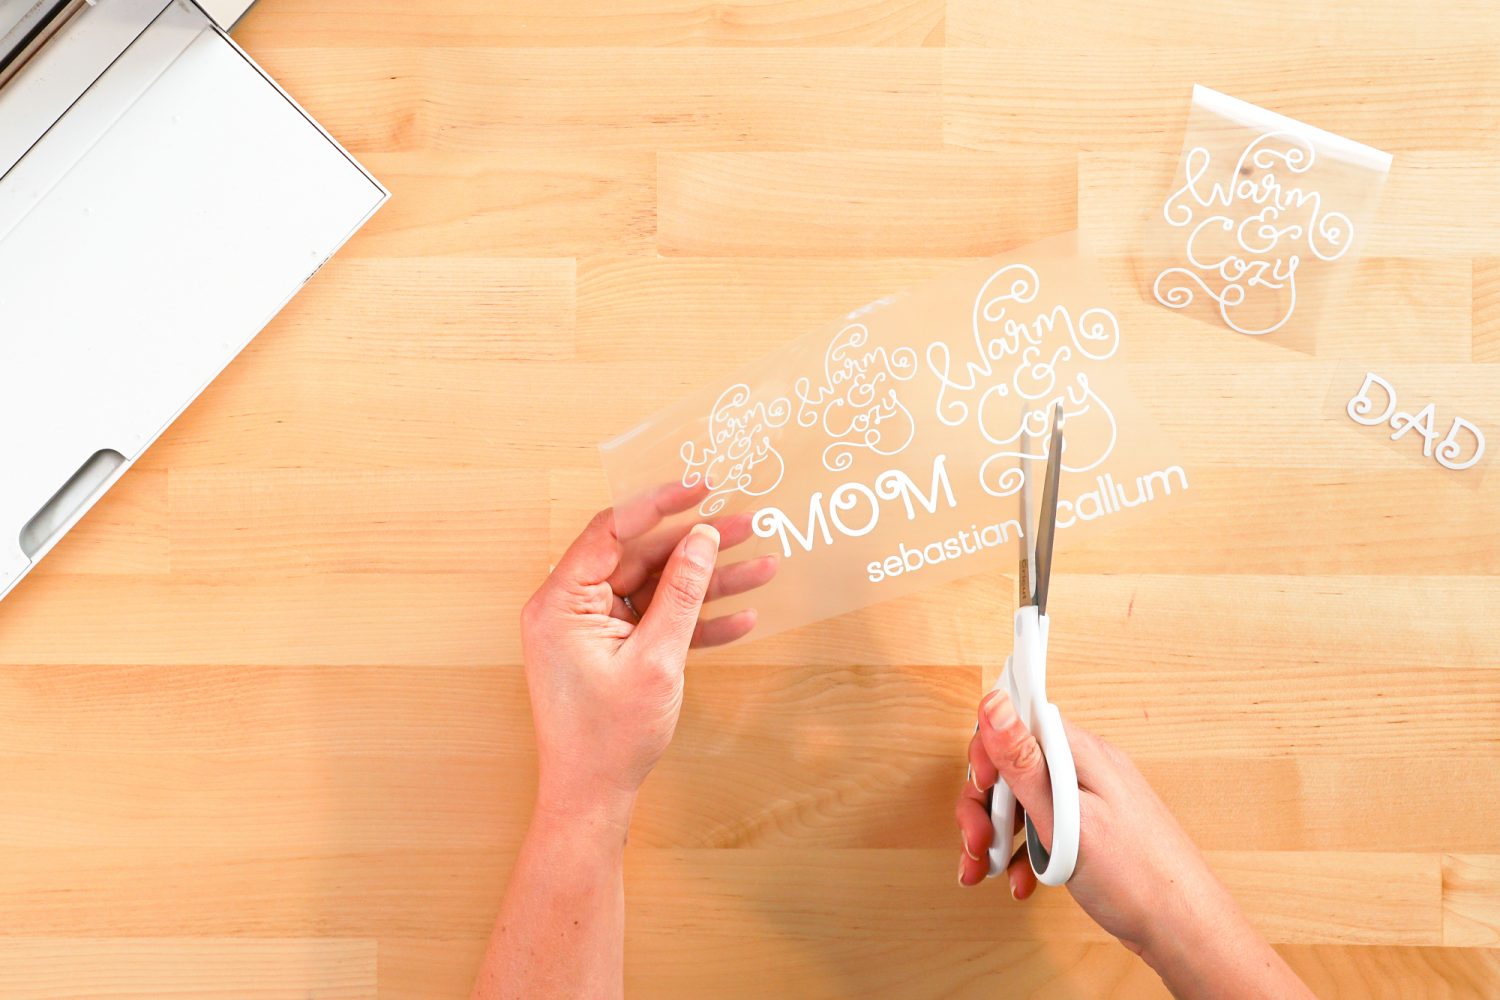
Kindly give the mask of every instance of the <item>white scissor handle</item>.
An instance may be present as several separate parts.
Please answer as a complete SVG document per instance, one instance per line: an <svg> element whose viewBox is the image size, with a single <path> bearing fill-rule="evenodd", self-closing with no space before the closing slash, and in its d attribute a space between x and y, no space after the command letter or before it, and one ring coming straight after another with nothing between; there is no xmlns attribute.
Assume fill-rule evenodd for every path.
<svg viewBox="0 0 1500 1000"><path fill-rule="evenodd" d="M1046 701L1045 676L1048 620L1032 605L1015 611L1015 653L1008 659L994 689L1007 691L1021 718L1037 740L1049 767L1053 820L1052 846L1050 852L1043 846L1029 817L1024 821L1029 862L1040 883L1059 887L1071 878L1078 859L1080 832L1080 802L1075 763L1058 708ZM1010 859L1017 800L1002 777L997 781L992 794L991 813L996 832L989 856L991 877L1005 872Z"/></svg>

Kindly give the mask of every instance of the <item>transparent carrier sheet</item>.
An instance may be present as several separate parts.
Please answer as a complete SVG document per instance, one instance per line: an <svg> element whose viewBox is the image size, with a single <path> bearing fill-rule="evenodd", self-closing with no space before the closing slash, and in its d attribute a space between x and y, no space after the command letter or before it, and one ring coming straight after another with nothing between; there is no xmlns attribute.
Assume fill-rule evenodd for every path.
<svg viewBox="0 0 1500 1000"><path fill-rule="evenodd" d="M874 302L678 402L600 448L627 561L655 561L696 522L714 522L725 539L719 569L728 582L754 560L772 556L776 572L754 590L717 596L704 611L705 620L755 608L756 638L983 571L1013 574L1025 535L1020 500L1023 479L1039 504L1052 410L1060 401L1066 419L1057 552L1065 570L1069 543L1178 502L1189 487L1187 472L1129 388L1124 361L1127 340L1092 260L1069 233L950 272L918 288Z"/></svg>
<svg viewBox="0 0 1500 1000"><path fill-rule="evenodd" d="M1492 381L1478 365L1470 378L1454 379L1451 366L1382 364L1371 368L1350 362L1336 365L1323 402L1323 415L1346 430L1343 437L1374 466L1398 465L1430 470L1433 480L1477 491L1493 470L1495 440L1500 434L1500 405L1496 401Z"/></svg>
<svg viewBox="0 0 1500 1000"><path fill-rule="evenodd" d="M1204 87L1195 85L1180 161L1162 201L1147 213L1134 266L1141 295L1149 301L1230 332L1257 337L1308 354L1315 354L1318 317L1339 298L1354 271L1392 161L1389 154Z"/></svg>

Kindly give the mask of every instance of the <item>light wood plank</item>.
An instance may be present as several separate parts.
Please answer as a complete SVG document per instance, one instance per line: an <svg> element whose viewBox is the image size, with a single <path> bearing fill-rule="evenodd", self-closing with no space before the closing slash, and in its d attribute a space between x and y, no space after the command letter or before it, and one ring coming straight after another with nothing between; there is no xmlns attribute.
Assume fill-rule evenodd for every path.
<svg viewBox="0 0 1500 1000"><path fill-rule="evenodd" d="M1069 45L1094 52L1102 63L1144 50L1172 56L1163 63L1193 57L1196 49L1214 51L1224 71L1289 45L1324 46L1336 60L1344 50L1417 50L1462 41L1483 42L1500 34L1485 0L1440 0L1417 7L1400 0L1331 0L1313 5L1294 0L1261 0L1251 6L1231 0L1125 0L1113 3L1088 3L1047 8L1023 4L998 4L982 0L949 0L946 43L950 48L1010 45L1018 36L1042 45L1062 39Z"/></svg>
<svg viewBox="0 0 1500 1000"><path fill-rule="evenodd" d="M639 849L627 859L627 925L638 935L694 934L706 949L735 936L735 927L757 926L773 913L778 935L809 941L844 940L948 943L1017 940L1110 941L1067 894L1040 893L1021 907L997 898L994 884L974 891L956 884L957 851L895 850L737 850ZM1441 942L1441 869L1437 856L1373 853L1209 852L1209 862L1243 904L1247 914L1273 943L1434 945ZM711 893L682 892L677 886L713 885Z"/></svg>
<svg viewBox="0 0 1500 1000"><path fill-rule="evenodd" d="M7 851L77 849L219 851L247 857L262 854L370 854L406 850L506 850L521 841L535 789L533 757L529 749L503 757L457 757L424 755L326 756L310 767L304 758L289 755L209 760L175 756L56 754L5 759L7 800L15 807L0 817L0 843Z"/></svg>
<svg viewBox="0 0 1500 1000"><path fill-rule="evenodd" d="M464 998L468 995L478 971L486 942L477 938L450 940L414 938L387 938L380 941L378 1000L427 1000L432 997Z"/></svg>
<svg viewBox="0 0 1500 1000"><path fill-rule="evenodd" d="M1473 360L1479 362L1500 362L1500 256L1476 257L1472 265L1472 294L1471 311Z"/></svg>
<svg viewBox="0 0 1500 1000"><path fill-rule="evenodd" d="M1436 672L1493 670L1500 662L1493 649L1491 629L1500 587L1492 578L1411 577L1394 584L1385 577L1338 577L1126 574L1093 576L1061 572L1050 599L1058 601L1058 615L1075 624L1051 638L1051 649L1065 661L1121 673L1178 674L1174 685L1206 673L1216 681L1253 683L1264 670L1294 672L1297 668L1402 666L1439 679ZM1212 628L1194 628L1193 622L1212 623ZM1495 707L1476 703L1479 712Z"/></svg>
<svg viewBox="0 0 1500 1000"><path fill-rule="evenodd" d="M588 0L526 0L497 7L486 0L455 0L438 8L416 8L399 0L361 0L357 3L323 3L301 7L281 4L270 17L252 10L235 30L236 39L250 48L309 46L411 46L426 49L451 46L596 47L684 45L810 47L817 46L942 45L945 4L939 0L740 0L732 5L705 4L698 0L625 0L603 7Z"/></svg>
<svg viewBox="0 0 1500 1000"><path fill-rule="evenodd" d="M1500 164L1494 157L1463 151L1427 150L1402 153L1395 159L1382 196L1381 206L1362 252L1376 256L1445 257L1500 254L1500 206L1484 194L1500 184ZM1139 245L1142 220L1161 208L1179 156L1173 142L1169 152L1082 152L1078 159L1078 223L1103 254L1126 254Z"/></svg>
<svg viewBox="0 0 1500 1000"><path fill-rule="evenodd" d="M392 367L382 359L315 372L299 371L289 359L269 358L262 364L239 363L172 429L169 460L185 466L217 465L226 447L242 448L246 466L269 467L291 447L334 467L432 467L435 441L453 450L446 466L493 463L511 467L535 467L547 459L577 467L596 462L596 445L648 417L666 401L733 374L735 366L708 373L666 368L648 359L627 363L527 363L522 369L439 363L408 369L409 383L393 386L386 379ZM1472 479L1456 481L1422 456L1418 442L1385 444L1379 433L1344 420L1327 421L1358 386L1363 369L1348 362L1265 364L1151 363L1130 366L1131 386L1179 450L1183 464L1396 471L1415 468L1431 470L1435 489L1466 492L1479 485ZM1482 365L1413 363L1386 370L1410 396L1469 403L1479 421L1500 404L1488 397L1490 377ZM485 382L502 369L524 374L508 393L485 392ZM1254 436L1243 433L1246 425L1260 428Z"/></svg>
<svg viewBox="0 0 1500 1000"><path fill-rule="evenodd" d="M8 665L0 675L0 700L9 710L0 733L0 758L55 755L60 764L76 757L167 758L271 762L275 758L299 762L353 756L398 757L414 763L431 758L469 757L524 758L534 750L530 725L500 725L495 720L524 714L527 695L522 670L515 664L483 668L455 664L425 668L414 674L384 666L256 666L195 664L110 666Z"/></svg>
<svg viewBox="0 0 1500 1000"><path fill-rule="evenodd" d="M1154 973L1117 944L1055 941L922 942L838 940L810 942L766 934L716 943L713 963L698 961L703 946L695 935L652 938L631 936L626 986L649 995L680 995L716 999L743 996L738 984L751 981L771 994L830 1000L890 990L912 1000L985 1000L998 996L1072 996L1114 1000L1166 1000L1170 996ZM1500 963L1497 952L1423 947L1339 945L1281 945L1278 949L1324 1000L1481 1000L1488 997Z"/></svg>
<svg viewBox="0 0 1500 1000"><path fill-rule="evenodd" d="M180 573L335 573L366 574L495 572L502 564L538 567L545 555L544 516L545 474L533 471L470 470L442 471L329 472L309 469L279 470L203 469L172 472L169 493L173 513L172 538L173 569Z"/></svg>
<svg viewBox="0 0 1500 1000"><path fill-rule="evenodd" d="M930 153L664 153L660 156L658 207L659 248L666 255L715 256L778 254L845 257L898 256L917 244L936 256L984 256L1039 235L1065 231L1075 226L1073 157L1015 149L1000 153L949 151Z"/></svg>
<svg viewBox="0 0 1500 1000"><path fill-rule="evenodd" d="M288 853L232 847L156 848L141 846L17 850L9 853L11 867L0 890L0 917L10 929L25 927L31 937L99 937L105 923L111 936L130 938L409 938L426 936L479 942L488 934L500 901L511 857L520 844L514 840L474 850L404 850L389 846L365 852Z"/></svg>
<svg viewBox="0 0 1500 1000"><path fill-rule="evenodd" d="M1266 360L1268 347L1282 365L1314 360L1348 360L1365 366L1441 362L1465 363L1471 360L1473 340L1470 335L1471 285L1467 258L1417 258L1367 257L1359 260L1345 287L1316 304L1316 329L1308 336L1314 353L1304 354L1174 315L1153 299L1148 278L1137 273L1135 260L1128 258L1105 259L1103 269L1110 282L1132 360L1145 362L1177 360L1210 363L1240 359L1251 365Z"/></svg>
<svg viewBox="0 0 1500 1000"><path fill-rule="evenodd" d="M1426 1000L1484 1000L1492 994L1494 984L1500 977L1500 951L1467 949L1403 947L1355 947L1284 945L1277 949L1320 998L1370 998L1374 1000L1406 1000L1411 997Z"/></svg>
<svg viewBox="0 0 1500 1000"><path fill-rule="evenodd" d="M362 574L330 574L298 578L273 573L203 584L202 578L120 577L33 575L6 599L6 628L0 635L0 664L164 664L317 665L470 666L519 661L516 615L531 586L507 574L414 574L408 578ZM535 567L526 577L533 579L544 567Z"/></svg>
<svg viewBox="0 0 1500 1000"><path fill-rule="evenodd" d="M283 356L297 355L307 365L329 364L344 357L384 356L406 362L542 358L559 361L574 356L575 261L571 259L429 258L339 258L330 261L315 280L287 306L264 336L271 343L257 348Z"/></svg>
<svg viewBox="0 0 1500 1000"><path fill-rule="evenodd" d="M362 153L361 160L392 192L392 198L343 251L344 257L481 256L569 257L592 253L643 252L655 246L655 158L652 154L593 149L551 150L519 148L498 156L479 157L446 151Z"/></svg>
<svg viewBox="0 0 1500 1000"><path fill-rule="evenodd" d="M1362 48L1344 41L1333 47L1287 36L1262 50L1246 49L1229 61L1220 45L1174 47L1169 58L1153 46L1132 45L1110 52L1082 47L1059 50L1060 25L1034 22L1008 26L1004 38L983 49L954 49L944 52L944 135L952 145L978 149L1003 148L1019 143L1071 149L1153 151L1180 149L1194 83L1207 83L1219 91L1399 155L1439 148L1494 152L1500 145L1500 62L1494 58L1494 43L1450 41L1444 46ZM1160 11L1148 16L1160 25Z"/></svg>
<svg viewBox="0 0 1500 1000"><path fill-rule="evenodd" d="M1368 470L1201 465L1190 468L1190 494L1171 516L1145 517L1081 541L1062 540L1064 565L1075 571L1107 573L1128 565L1131 572L1149 573L1362 575L1393 577L1407 574L1481 576L1500 571L1500 529L1491 513L1500 498L1500 484L1488 478L1471 489L1449 489L1430 469L1415 461L1399 469ZM1248 498L1254 498L1255 517L1242 516Z"/></svg>
<svg viewBox="0 0 1500 1000"><path fill-rule="evenodd" d="M638 151L748 147L759 150L938 149L944 144L940 83L942 53L933 49L549 49L413 48L363 49L294 47L259 51L259 60L356 153L431 150L508 154L515 147L568 150L581 146Z"/></svg>
<svg viewBox="0 0 1500 1000"><path fill-rule="evenodd" d="M718 364L693 371L643 358L630 362L464 362L441 360L405 367L378 356L313 367L271 353L241 359L177 422L154 453L161 466L217 466L231 447L246 467L276 467L291 450L331 469L482 466L531 469L552 464L588 467L597 461L597 445L654 414L665 402L733 375L740 364ZM1427 470L1434 489L1458 497L1478 495L1484 477L1456 479L1425 458L1415 437L1391 444L1376 430L1357 426L1340 415L1344 404L1358 386L1365 368L1353 362L1254 363L1147 363L1129 365L1131 387L1175 446L1187 471L1208 465L1237 467L1332 468L1341 472ZM1483 424L1500 416L1485 365L1405 363L1383 369L1410 397L1432 399ZM516 378L505 393L493 392L494 379L508 372Z"/></svg>
<svg viewBox="0 0 1500 1000"><path fill-rule="evenodd" d="M1049 678L1049 691L1065 692L1075 721L1144 754L1165 755L1190 744L1194 755L1236 757L1295 756L1301 754L1383 754L1433 758L1468 752L1491 756L1500 751L1500 703L1477 704L1470 698L1500 695L1500 672L1492 668L1425 672L1420 693L1409 693L1410 670L1383 665L1364 667L1302 665L1287 671L1265 666L1244 679L1215 676L1210 690L1190 685L1171 699L1156 694L1155 677L1115 677L1089 671ZM1371 718L1366 705L1381 704L1381 715ZM1205 663L1204 674L1222 665ZM1273 702L1267 698L1266 691L1278 692Z"/></svg>
<svg viewBox="0 0 1500 1000"><path fill-rule="evenodd" d="M624 362L638 357L645 344L662 364L681 367L689 358L719 366L747 363L832 322L866 303L920 283L966 262L962 259L810 259L771 257L653 257L623 255L588 258L580 263L578 279L578 357L589 361ZM1465 266L1465 309L1469 291Z"/></svg>
<svg viewBox="0 0 1500 1000"><path fill-rule="evenodd" d="M753 846L906 847L956 844L952 808L964 778L964 757L980 686L979 668L923 667L828 667L813 674L801 667L740 667L725 670L701 661L690 666L691 707L686 708L674 744L643 793L630 842L644 846L735 847Z"/></svg>
<svg viewBox="0 0 1500 1000"><path fill-rule="evenodd" d="M1448 855L1443 858L1443 884L1444 906L1443 943L1450 946L1493 948L1500 945L1500 855ZM1500 820L1500 808L1495 807L1496 799L1490 798L1484 801L1489 807L1485 812L1488 821Z"/></svg>
<svg viewBox="0 0 1500 1000"><path fill-rule="evenodd" d="M170 570L170 554L167 475L163 471L138 467L101 498L76 526L61 539L34 572L52 574L164 574Z"/></svg>
<svg viewBox="0 0 1500 1000"><path fill-rule="evenodd" d="M705 360L700 368L664 365L646 356L627 362L466 362L439 360L419 365L399 365L378 355L312 367L272 353L241 358L194 404L156 448L157 462L183 467L218 466L229 448L250 468L276 467L290 451L331 469L484 466L507 468L596 467L598 445L652 416L667 402L735 375L745 362ZM1366 368L1354 361L1268 361L1264 351L1259 362L1153 362L1128 365L1130 387L1165 433L1187 471L1207 466L1333 469L1340 473L1425 471L1434 488L1461 500L1480 495L1484 477L1454 478L1424 456L1414 435L1392 444L1377 429L1358 427L1341 414L1347 399L1357 391ZM1500 406L1486 365L1406 362L1381 369L1411 397L1438 401L1439 409L1462 413L1485 426L1500 419ZM494 392L495 378L512 377L506 392Z"/></svg>
<svg viewBox="0 0 1500 1000"><path fill-rule="evenodd" d="M300 1000L313 996L330 1000L363 1000L376 991L376 941L347 939L145 938L40 938L0 937L0 992L12 1000L50 1000L60 997L154 1000L231 996L252 1000Z"/></svg>
<svg viewBox="0 0 1500 1000"><path fill-rule="evenodd" d="M971 262L966 259L884 259L708 258L619 256L588 258L580 265L578 297L579 358L591 361L630 361L647 345L660 363L732 365L749 361L840 320L846 314L884 296L917 286L949 269ZM1469 362L1475 344L1468 331L1472 301L1471 267L1468 258L1433 259L1373 258L1361 261L1347 295L1326 313L1318 329L1317 357L1327 359L1345 358L1365 362ZM1102 261L1110 299L1126 333L1125 348L1136 362L1241 358L1252 363L1266 361L1266 344L1227 332L1162 320L1172 315L1141 294L1129 257ZM1305 358L1287 354L1287 364Z"/></svg>
<svg viewBox="0 0 1500 1000"><path fill-rule="evenodd" d="M997 936L993 941L910 942L885 938L810 941L777 933L754 935L738 942L713 940L713 963L694 959L704 951L704 935L639 936L628 931L627 988L645 994L727 999L744 995L743 982L754 982L766 995L796 997L800 1000L841 1000L854 995L899 996L906 1000L970 1000L1014 996L1034 997L1149 998L1160 1000L1169 996L1153 973L1116 943L1018 940Z"/></svg>

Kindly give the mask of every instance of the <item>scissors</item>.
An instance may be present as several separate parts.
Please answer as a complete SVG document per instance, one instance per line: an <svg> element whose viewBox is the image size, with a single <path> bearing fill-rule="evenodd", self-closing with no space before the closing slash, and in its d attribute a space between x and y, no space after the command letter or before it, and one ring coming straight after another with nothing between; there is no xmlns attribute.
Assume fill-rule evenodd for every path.
<svg viewBox="0 0 1500 1000"><path fill-rule="evenodd" d="M1053 827L1051 850L1044 847L1029 816L1025 816L1025 841L1030 865L1040 883L1055 886L1064 885L1073 874L1078 859L1080 832L1080 796L1073 756L1059 710L1047 700L1045 686L1049 621L1046 612L1056 525L1064 420L1061 401L1054 410L1039 517L1033 534L1029 475L1023 479L1022 506L1025 538L1018 569L1019 604L1014 616L1014 647L993 690L1006 690L1024 724L1037 739L1048 766L1051 784ZM1017 810L1024 811L1002 777L994 785L990 808L996 834L989 855L989 877L1004 874L1010 861Z"/></svg>

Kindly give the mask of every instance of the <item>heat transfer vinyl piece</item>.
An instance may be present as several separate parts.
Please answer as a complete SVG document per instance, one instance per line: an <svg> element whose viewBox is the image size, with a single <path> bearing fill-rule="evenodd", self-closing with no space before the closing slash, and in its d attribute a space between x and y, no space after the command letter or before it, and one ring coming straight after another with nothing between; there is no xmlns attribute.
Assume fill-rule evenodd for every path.
<svg viewBox="0 0 1500 1000"><path fill-rule="evenodd" d="M1199 85L1195 88L1180 162L1164 201L1148 225L1144 242L1143 291L1159 304L1244 335L1272 337L1279 343L1312 353L1317 314L1351 275L1392 160L1388 154Z"/></svg>
<svg viewBox="0 0 1500 1000"><path fill-rule="evenodd" d="M1354 365L1340 365L1328 388L1324 409L1326 415L1364 441L1385 445L1386 456L1396 456L1401 463L1431 470L1432 474L1463 486L1478 487L1493 463L1490 438L1500 432L1500 423L1488 393L1476 390L1483 380L1467 384L1421 366L1368 368Z"/></svg>
<svg viewBox="0 0 1500 1000"><path fill-rule="evenodd" d="M656 551L700 520L717 523L728 541L720 567L768 554L778 558L779 570L768 585L714 602L706 614L716 616L749 607L758 611L758 637L995 567L1009 573L1023 532L1018 499L1024 478L1043 473L1052 409L1061 401L1068 427L1059 505L1059 544L1169 505L1188 488L1188 475L1128 388L1122 359L1127 336L1092 264L1070 233L951 272L915 289L877 301L688 397L600 448L629 560L633 548Z"/></svg>

